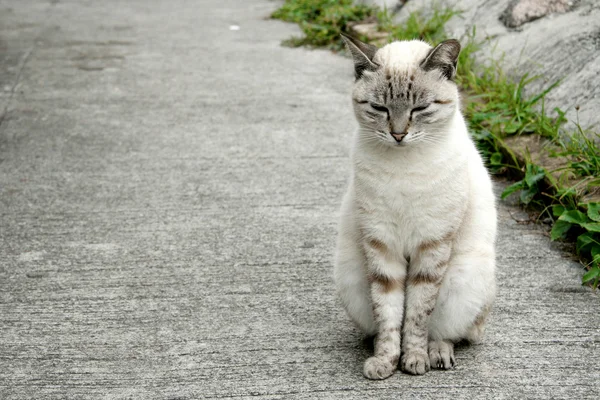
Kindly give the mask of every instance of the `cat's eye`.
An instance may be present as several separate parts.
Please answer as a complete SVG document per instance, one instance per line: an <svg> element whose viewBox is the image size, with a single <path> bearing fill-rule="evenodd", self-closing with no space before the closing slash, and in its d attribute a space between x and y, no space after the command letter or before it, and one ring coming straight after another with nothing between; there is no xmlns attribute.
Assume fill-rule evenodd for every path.
<svg viewBox="0 0 600 400"><path fill-rule="evenodd" d="M411 112L417 112L422 111L426 109L431 105L429 104L422 106L413 108Z"/></svg>
<svg viewBox="0 0 600 400"><path fill-rule="evenodd" d="M370 105L374 110L382 112L388 112L388 109L385 107L384 106L372 103L370 103Z"/></svg>

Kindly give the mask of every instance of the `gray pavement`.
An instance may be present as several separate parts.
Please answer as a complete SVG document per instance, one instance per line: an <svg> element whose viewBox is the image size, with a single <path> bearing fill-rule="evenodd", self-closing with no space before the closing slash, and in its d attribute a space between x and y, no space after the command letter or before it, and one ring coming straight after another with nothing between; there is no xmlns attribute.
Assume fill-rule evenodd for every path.
<svg viewBox="0 0 600 400"><path fill-rule="evenodd" d="M0 272L0 399L180 399L241 397L325 399L346 398L596 398L600 390L598 294L579 285L582 268L548 240L545 228L526 223L527 214L502 202L497 264L500 289L484 344L457 349L457 369L414 377L399 373L380 383L362 378L362 363L371 349L344 314L333 292L331 267L338 208L349 171L348 153L354 128L349 95L352 79L351 61L328 52L280 47L281 40L299 32L297 26L265 19L280 2L267 0L141 1L12 1L0 2Z"/></svg>

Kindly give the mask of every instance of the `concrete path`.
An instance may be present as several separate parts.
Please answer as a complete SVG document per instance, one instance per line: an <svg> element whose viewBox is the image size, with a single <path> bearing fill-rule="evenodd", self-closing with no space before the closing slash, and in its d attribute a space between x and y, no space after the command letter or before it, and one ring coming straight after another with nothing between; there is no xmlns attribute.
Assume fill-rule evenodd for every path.
<svg viewBox="0 0 600 400"><path fill-rule="evenodd" d="M0 399L182 399L242 397L323 399L408 398L595 398L600 391L598 295L579 285L581 268L551 244L544 229L523 222L523 213L502 203L498 258L499 295L484 345L457 349L457 369L414 377L399 373L380 383L362 378L362 363L371 350L344 314L333 293L331 262L339 203L349 171L348 151L354 128L349 93L353 75L350 61L328 52L280 47L280 40L299 32L296 26L265 19L280 2L267 0L73 1L12 0L0 3L0 276Z"/></svg>

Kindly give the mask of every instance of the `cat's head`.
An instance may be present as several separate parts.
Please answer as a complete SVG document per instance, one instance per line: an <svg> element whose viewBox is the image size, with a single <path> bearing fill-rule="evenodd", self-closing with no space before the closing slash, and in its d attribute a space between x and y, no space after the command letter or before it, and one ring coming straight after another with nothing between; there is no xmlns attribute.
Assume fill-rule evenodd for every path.
<svg viewBox="0 0 600 400"><path fill-rule="evenodd" d="M460 51L460 43L455 40L447 40L432 48L429 44L418 40L393 42L381 48L370 45L348 36L342 35L353 57L356 80L353 91L353 101L355 114L361 129L362 139L392 146L407 146L423 143L439 143L448 132L448 127L458 109L459 97L457 86L452 80L456 72L457 59Z"/></svg>

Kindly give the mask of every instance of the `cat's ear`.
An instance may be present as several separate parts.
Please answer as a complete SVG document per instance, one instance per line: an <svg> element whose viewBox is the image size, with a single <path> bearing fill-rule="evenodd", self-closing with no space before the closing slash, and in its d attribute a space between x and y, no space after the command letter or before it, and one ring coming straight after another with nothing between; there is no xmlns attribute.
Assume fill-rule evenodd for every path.
<svg viewBox="0 0 600 400"><path fill-rule="evenodd" d="M460 44L456 39L451 39L440 43L433 49L430 52L420 65L425 71L436 69L440 70L447 79L451 79L455 76L457 61L461 48Z"/></svg>
<svg viewBox="0 0 600 400"><path fill-rule="evenodd" d="M368 70L372 71L377 69L379 65L373 62L374 55L379 49L375 46L362 42L359 40L343 33L341 33L342 38L346 44L347 48L351 53L354 61L355 71L355 75L357 80L363 75L364 71Z"/></svg>

